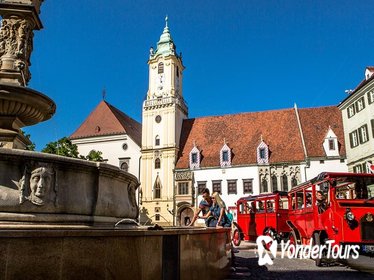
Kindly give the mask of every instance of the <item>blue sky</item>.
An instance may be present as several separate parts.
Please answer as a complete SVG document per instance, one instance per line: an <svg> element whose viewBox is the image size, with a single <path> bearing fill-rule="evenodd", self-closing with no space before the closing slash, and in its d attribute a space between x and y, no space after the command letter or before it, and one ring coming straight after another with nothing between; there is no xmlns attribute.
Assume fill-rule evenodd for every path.
<svg viewBox="0 0 374 280"><path fill-rule="evenodd" d="M190 118L244 112L289 108L295 103L300 107L313 107L337 104L346 97L345 90L354 88L364 77L365 66L374 65L374 38L372 1L304 1L200 0L179 1L115 0L110 1L94 0L66 0L52 1L44 1L41 16L44 26L43 30L35 32L34 49L31 59L32 78L29 87L44 93L57 103L57 112L51 120L25 129L40 150L49 142L72 134L102 99L102 91L105 86L107 101L137 120L141 122L141 109L148 85L148 67L147 62L150 46L155 47L163 30L165 14L169 16L169 27L178 51L183 53L183 60L185 67L183 92L188 105Z"/></svg>

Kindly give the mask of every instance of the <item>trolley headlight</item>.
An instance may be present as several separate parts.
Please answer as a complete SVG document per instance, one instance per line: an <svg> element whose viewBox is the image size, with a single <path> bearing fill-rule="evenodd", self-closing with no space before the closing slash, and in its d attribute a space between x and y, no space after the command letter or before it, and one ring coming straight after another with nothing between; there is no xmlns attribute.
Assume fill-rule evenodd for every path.
<svg viewBox="0 0 374 280"><path fill-rule="evenodd" d="M351 212L350 208L348 208L346 209L345 218L350 222L352 222L355 218L354 214Z"/></svg>

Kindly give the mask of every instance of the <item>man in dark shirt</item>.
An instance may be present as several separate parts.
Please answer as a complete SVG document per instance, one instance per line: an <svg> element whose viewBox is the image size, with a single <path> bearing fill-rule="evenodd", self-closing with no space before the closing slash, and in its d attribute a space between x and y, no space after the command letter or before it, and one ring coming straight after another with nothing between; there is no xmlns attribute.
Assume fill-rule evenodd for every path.
<svg viewBox="0 0 374 280"><path fill-rule="evenodd" d="M202 193L203 200L200 201L199 206L189 226L193 226L195 222L198 218L202 218L203 217L199 217L200 211L204 217L207 213L208 213L210 208L212 205L212 200L210 194L210 192L208 188L205 188ZM207 221L206 222L207 224Z"/></svg>
<svg viewBox="0 0 374 280"><path fill-rule="evenodd" d="M316 200L318 209L318 213L320 214L324 212L327 208L326 200L324 195L322 191L317 191L316 194Z"/></svg>

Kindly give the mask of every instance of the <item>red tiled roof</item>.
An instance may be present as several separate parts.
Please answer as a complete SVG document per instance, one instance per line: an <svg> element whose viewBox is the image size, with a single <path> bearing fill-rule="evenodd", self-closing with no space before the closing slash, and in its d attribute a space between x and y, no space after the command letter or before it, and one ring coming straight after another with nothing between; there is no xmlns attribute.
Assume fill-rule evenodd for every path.
<svg viewBox="0 0 374 280"><path fill-rule="evenodd" d="M269 147L270 153L269 163L274 163L304 161L305 157L298 124L294 108L288 109L260 112L246 113L231 115L196 118L184 120L182 130L180 145L180 152L176 167L179 168L189 168L189 154L195 142L201 153L201 167L210 167L219 166L219 152L224 144L224 138L228 145L232 150L232 165L240 165L257 164L256 150L261 141L261 136ZM304 133L307 150L310 149L310 156L325 156L322 146L322 141L326 134L330 125L333 130L338 137L341 144L341 154L345 154L341 115L338 107L326 107L307 109L298 109ZM324 113L328 117L320 118ZM318 148L312 148L315 144Z"/></svg>
<svg viewBox="0 0 374 280"><path fill-rule="evenodd" d="M141 143L141 124L134 120L118 109L108 103L104 101L101 101L98 106L94 109L86 119L74 133L70 137L70 139L86 138L91 137L102 136L107 135L126 134L130 136L140 147Z"/></svg>
<svg viewBox="0 0 374 280"><path fill-rule="evenodd" d="M367 66L366 68L371 71L374 71L374 66Z"/></svg>
<svg viewBox="0 0 374 280"><path fill-rule="evenodd" d="M345 155L344 135L342 118L342 114L340 110L334 106L329 107L309 108L298 110L308 156L311 157L317 157L326 156L322 144L330 126L338 138L339 150L340 155Z"/></svg>

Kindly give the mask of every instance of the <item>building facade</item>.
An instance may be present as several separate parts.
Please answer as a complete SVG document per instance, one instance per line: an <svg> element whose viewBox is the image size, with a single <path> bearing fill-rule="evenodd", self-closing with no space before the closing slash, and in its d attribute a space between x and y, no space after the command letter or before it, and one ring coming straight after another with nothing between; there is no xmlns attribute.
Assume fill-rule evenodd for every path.
<svg viewBox="0 0 374 280"><path fill-rule="evenodd" d="M109 163L119 166L138 176L141 184L139 202L141 224L157 223L161 225L185 225L189 223L201 198L201 191L205 188L220 193L228 208L235 208L235 203L240 197L279 190L287 191L293 186L310 179L324 171L347 172L347 167L342 115L338 107L334 106L298 109L296 105L292 108L279 110L197 118L188 118L188 110L183 93L183 73L184 67L181 55L177 52L167 22L155 49L151 48L148 61L149 71L149 84L147 94L142 107L142 125L136 122L117 109L103 101L72 136L73 143L77 144L81 154L87 154L91 149L100 150ZM124 147L128 149L126 154Z"/></svg>
<svg viewBox="0 0 374 280"><path fill-rule="evenodd" d="M296 107L289 109L190 119L185 120L183 124L179 155L175 171L176 187L176 224L183 225L191 219L191 213L201 199L201 191L206 187L212 192L219 192L228 208L235 208L236 201L241 197L249 195L277 191L288 191L293 186L317 176L320 172L327 171L343 172L347 171L342 120L339 109L334 106L315 108L300 109Z"/></svg>
<svg viewBox="0 0 374 280"><path fill-rule="evenodd" d="M142 154L141 165L141 178L140 178L142 190L140 217L141 223L154 222L169 225L174 225L175 194L174 189L174 171L179 149L180 138L183 120L187 118L188 114L188 109L184 101L182 88L183 74L184 68L181 55L177 54L176 47L170 34L166 18L166 25L155 50L151 48L148 62L149 68L149 86L146 98L143 104L142 117L142 139L141 150Z"/></svg>
<svg viewBox="0 0 374 280"><path fill-rule="evenodd" d="M91 150L100 151L105 162L116 166L134 175L139 179L141 153L140 149L141 141L141 125L136 121L105 101L101 101L98 105L85 120L81 125L70 137L72 143L77 145L80 155L88 155Z"/></svg>
<svg viewBox="0 0 374 280"><path fill-rule="evenodd" d="M348 97L342 101L338 108L341 110L343 120L345 135L345 139L347 154L348 168L350 172L364 173L369 171L368 168L373 162L374 158L374 67L367 67L365 71L365 77L359 85L354 90L350 92Z"/></svg>

